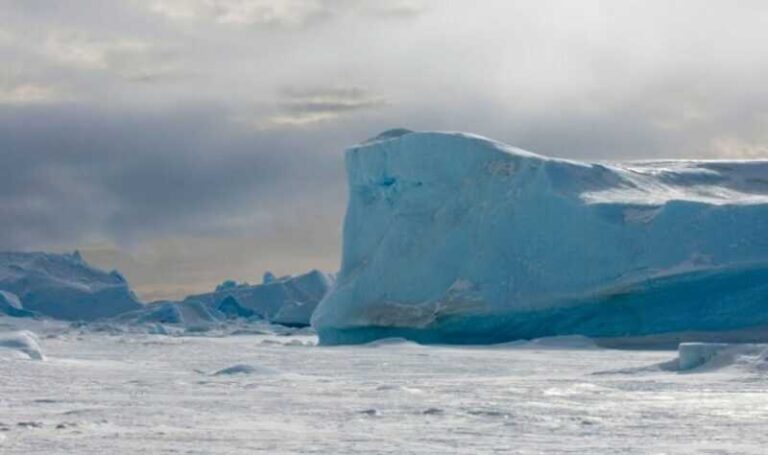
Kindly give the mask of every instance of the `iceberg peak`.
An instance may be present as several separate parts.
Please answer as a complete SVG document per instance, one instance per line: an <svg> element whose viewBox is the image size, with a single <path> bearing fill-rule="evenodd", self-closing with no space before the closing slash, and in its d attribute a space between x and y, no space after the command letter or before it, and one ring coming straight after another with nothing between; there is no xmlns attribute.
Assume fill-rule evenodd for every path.
<svg viewBox="0 0 768 455"><path fill-rule="evenodd" d="M399 138L405 135L413 133L413 131L405 128L392 128L381 133L376 136L365 141L364 143L369 143L384 140L394 139Z"/></svg>

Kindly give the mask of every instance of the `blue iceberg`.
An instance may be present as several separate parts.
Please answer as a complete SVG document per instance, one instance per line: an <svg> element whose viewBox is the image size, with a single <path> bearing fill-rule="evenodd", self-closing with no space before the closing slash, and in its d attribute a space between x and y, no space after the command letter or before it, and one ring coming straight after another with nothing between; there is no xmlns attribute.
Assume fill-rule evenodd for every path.
<svg viewBox="0 0 768 455"><path fill-rule="evenodd" d="M274 323L288 326L303 327L309 325L311 316L317 305L326 294L333 284L334 276L315 270L303 274L278 278L269 272L265 273L263 283L259 285L239 284L229 280L218 286L214 292L189 296L181 303L200 302L224 318L259 318Z"/></svg>
<svg viewBox="0 0 768 455"><path fill-rule="evenodd" d="M112 316L128 311L140 309L141 305L125 279L116 271L106 272L93 267L86 263L77 251L71 254L55 254L36 252L0 252L0 290L5 291L6 296L14 294L14 300L20 304L0 304L9 315L28 316L36 314L67 320L93 320Z"/></svg>
<svg viewBox="0 0 768 455"><path fill-rule="evenodd" d="M349 202L344 227L342 266L333 290L320 303L311 320L323 344L358 343L386 337L402 337L425 343L492 343L552 336L624 337L697 330L729 330L768 324L768 161L702 161L680 160L609 163L589 163L544 157L475 135L456 133L412 132L398 128L346 150Z"/></svg>

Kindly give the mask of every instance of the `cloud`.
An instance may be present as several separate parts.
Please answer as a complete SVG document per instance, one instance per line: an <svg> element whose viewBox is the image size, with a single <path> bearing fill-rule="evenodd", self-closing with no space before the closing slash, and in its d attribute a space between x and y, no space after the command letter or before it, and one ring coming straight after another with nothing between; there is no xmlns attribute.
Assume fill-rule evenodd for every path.
<svg viewBox="0 0 768 455"><path fill-rule="evenodd" d="M303 90L291 89L285 91L285 100L282 105L288 110L296 113L313 112L326 112L341 113L359 110L376 108L386 105L387 101L384 97L373 94L366 90L358 87L339 87L335 88L324 88Z"/></svg>
<svg viewBox="0 0 768 455"><path fill-rule="evenodd" d="M14 38L13 34L9 31L4 29L0 26L0 46L10 44L14 42Z"/></svg>
<svg viewBox="0 0 768 455"><path fill-rule="evenodd" d="M378 18L403 18L412 17L422 13L427 9L424 0L389 0L385 2L350 0L149 0L144 6L147 10L173 21L192 22L206 21L224 25L251 27L266 27L292 29L302 28L321 21L350 14Z"/></svg>
<svg viewBox="0 0 768 455"><path fill-rule="evenodd" d="M310 137L298 137L287 141L272 133L229 132L216 122L220 114L203 110L180 112L168 111L154 114L101 110L63 106L56 109L28 109L24 112L0 112L0 195L0 214L4 227L0 232L0 249L30 247L37 243L86 242L105 236L114 241L128 244L157 236L183 235L237 235L269 228L273 215L304 200L316 200L328 192L343 189L341 165L298 145ZM325 139L316 137L316 147L328 147Z"/></svg>
<svg viewBox="0 0 768 455"><path fill-rule="evenodd" d="M427 2L418 0L392 0L385 2L371 2L364 5L368 13L383 17L395 17L400 18L413 17L425 13L428 9Z"/></svg>
<svg viewBox="0 0 768 455"><path fill-rule="evenodd" d="M378 95L360 87L333 87L331 88L316 88L302 89L292 88L283 90L283 99L280 104L281 113L267 118L265 125L270 126L302 126L336 119L342 116L361 111L375 110L386 106L391 103L383 96Z"/></svg>
<svg viewBox="0 0 768 455"><path fill-rule="evenodd" d="M125 79L138 81L155 79L161 77L171 75L178 70L174 58L174 53L168 48L146 40L131 38L113 38L97 37L79 30L54 30L48 36L42 51L46 56L59 63L86 70L99 70L112 72Z"/></svg>
<svg viewBox="0 0 768 455"><path fill-rule="evenodd" d="M65 99L54 87L29 83L21 83L21 84L10 86L6 84L0 84L0 105L22 105L51 103Z"/></svg>
<svg viewBox="0 0 768 455"><path fill-rule="evenodd" d="M758 143L745 141L737 137L718 137L713 140L709 150L710 156L718 158L735 159L768 159L768 140Z"/></svg>
<svg viewBox="0 0 768 455"><path fill-rule="evenodd" d="M70 100L63 90L54 85L38 81L34 75L12 68L6 67L0 74L0 105L11 106L40 105L55 103Z"/></svg>
<svg viewBox="0 0 768 455"><path fill-rule="evenodd" d="M301 27L325 12L323 2L315 0L152 0L148 6L150 11L172 20L195 21L208 20L221 24L249 26Z"/></svg>

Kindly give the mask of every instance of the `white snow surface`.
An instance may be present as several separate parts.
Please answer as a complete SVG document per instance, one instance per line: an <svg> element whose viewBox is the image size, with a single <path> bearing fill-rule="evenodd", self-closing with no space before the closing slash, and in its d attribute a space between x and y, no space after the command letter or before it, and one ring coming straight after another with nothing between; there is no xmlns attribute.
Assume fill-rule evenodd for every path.
<svg viewBox="0 0 768 455"><path fill-rule="evenodd" d="M30 359L37 360L44 360L45 358L39 345L39 341L36 335L32 332L25 330L6 333L0 333L0 349L8 349L20 352Z"/></svg>
<svg viewBox="0 0 768 455"><path fill-rule="evenodd" d="M732 367L748 368L762 370L768 374L768 344L738 344L696 342L692 343L681 343L678 348L677 368L681 371L700 370L711 370Z"/></svg>
<svg viewBox="0 0 768 455"><path fill-rule="evenodd" d="M768 160L736 161L667 161L612 163L587 163L541 156L481 137L464 133L412 132L398 128L346 150L349 201L344 225L342 266L334 289L320 304L312 319L324 344L366 342L379 337L406 337L424 342L479 343L562 335L614 336L643 335L690 330L727 330L768 323Z"/></svg>
<svg viewBox="0 0 768 455"><path fill-rule="evenodd" d="M107 334L25 319L26 328L36 330L48 359L42 363L18 357L0 357L0 452L4 455L180 453L195 454L290 454L294 453L459 454L584 454L714 453L763 454L768 442L768 396L765 392L768 370L735 366L682 372L652 366L675 359L674 351L627 351L565 348L570 340L542 341L543 349L424 346L411 343L380 343L374 349L363 346L317 347L314 335L275 333L186 337L140 334ZM19 331L0 317L0 328ZM210 375L229 366L234 374ZM260 374L262 367L281 374Z"/></svg>
<svg viewBox="0 0 768 455"><path fill-rule="evenodd" d="M230 375L245 374L249 375L253 374L260 375L268 375L279 374L276 370L258 365L242 364L237 364L221 369L212 373L213 376Z"/></svg>

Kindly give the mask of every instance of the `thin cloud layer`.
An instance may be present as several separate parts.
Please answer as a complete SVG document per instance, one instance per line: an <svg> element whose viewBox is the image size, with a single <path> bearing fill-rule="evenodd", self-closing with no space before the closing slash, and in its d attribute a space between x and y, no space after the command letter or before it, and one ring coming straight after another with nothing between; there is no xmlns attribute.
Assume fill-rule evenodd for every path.
<svg viewBox="0 0 768 455"><path fill-rule="evenodd" d="M344 115L350 115L360 111L376 109L386 106L388 103L385 97L377 95L358 87L338 87L334 88L290 89L284 91L280 107L283 113L267 118L266 126L299 126L311 124L318 122L333 120Z"/></svg>
<svg viewBox="0 0 768 455"><path fill-rule="evenodd" d="M88 1L0 0L0 145L0 249L82 249L102 266L121 266L140 291L151 297L175 296L230 278L254 281L267 267L278 273L299 272L310 266L335 269L345 197L342 150L391 127L472 131L541 153L573 158L632 159L667 157L732 158L768 158L768 88L762 79L768 68L764 47L768 6L762 1L725 2L653 1L492 0L476 3L432 0L372 1L334 0L160 0Z"/></svg>
<svg viewBox="0 0 768 455"><path fill-rule="evenodd" d="M302 26L315 17L322 16L325 11L322 1L312 0L285 0L281 1L257 0L152 0L147 5L149 10L172 20L195 21L211 21L216 23L249 26L274 26L289 27Z"/></svg>

